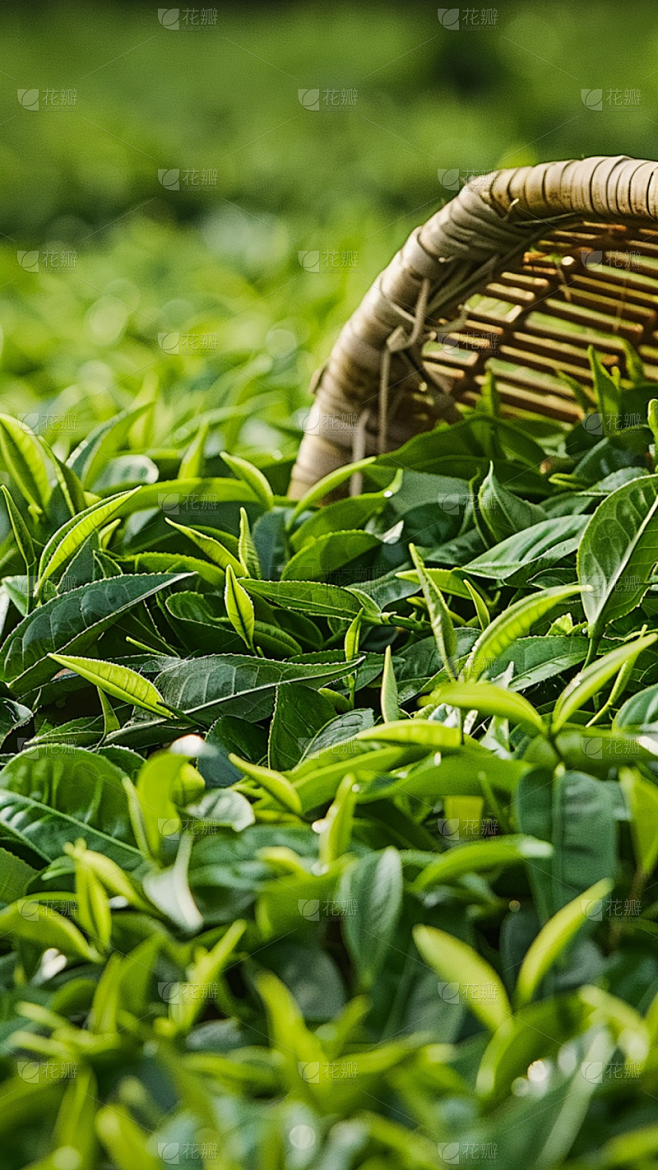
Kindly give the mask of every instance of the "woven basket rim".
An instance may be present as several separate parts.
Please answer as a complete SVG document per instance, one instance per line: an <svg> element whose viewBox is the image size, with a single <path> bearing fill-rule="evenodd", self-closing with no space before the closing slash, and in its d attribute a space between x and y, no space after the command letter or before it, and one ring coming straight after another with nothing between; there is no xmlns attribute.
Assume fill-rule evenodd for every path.
<svg viewBox="0 0 658 1170"><path fill-rule="evenodd" d="M442 418L450 423L459 417L454 402L439 379L433 390L433 415L414 417L414 392L418 384L416 365L429 318L445 320L496 274L515 265L531 244L551 232L586 224L652 225L658 223L658 162L626 156L595 156L498 170L471 180L458 194L412 232L388 265L382 270L343 327L323 367L315 375L311 386L315 401L292 475L289 494L296 499L323 475L365 452L375 412L379 415L379 450L388 450ZM386 433L389 387L397 388L398 399L402 396L407 423ZM338 428L329 424L337 418L352 420Z"/></svg>

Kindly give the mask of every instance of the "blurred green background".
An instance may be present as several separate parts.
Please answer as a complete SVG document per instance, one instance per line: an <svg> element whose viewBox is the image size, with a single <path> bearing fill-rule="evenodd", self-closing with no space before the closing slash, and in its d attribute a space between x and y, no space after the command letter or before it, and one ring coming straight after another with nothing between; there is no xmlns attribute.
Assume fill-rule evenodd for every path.
<svg viewBox="0 0 658 1170"><path fill-rule="evenodd" d="M261 462L279 461L284 478L301 433L310 373L325 357L340 326L411 229L444 203L468 177L502 166L599 153L656 157L658 13L654 3L510 3L494 8L453 9L440 19L431 3L352 0L351 4L305 2L169 9L136 3L8 6L3 11L0 316L4 336L0 410L21 416L65 453L91 425L133 402L158 398L155 439L164 447L182 448L205 417L212 423L208 451L237 448Z"/></svg>

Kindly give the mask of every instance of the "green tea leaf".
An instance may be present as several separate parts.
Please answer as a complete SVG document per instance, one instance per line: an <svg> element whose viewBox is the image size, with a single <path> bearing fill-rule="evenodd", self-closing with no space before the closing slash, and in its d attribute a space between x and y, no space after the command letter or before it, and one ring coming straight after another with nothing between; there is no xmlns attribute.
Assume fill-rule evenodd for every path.
<svg viewBox="0 0 658 1170"><path fill-rule="evenodd" d="M375 457L369 457L347 465L341 466L318 481L301 497L295 506L289 520L289 525L292 526L297 518L313 504L327 496L334 491L353 475L363 470L375 462Z"/></svg>
<svg viewBox="0 0 658 1170"><path fill-rule="evenodd" d="M371 987L392 943L402 906L402 870L398 851L392 847L380 852L373 852L362 858L347 870L340 884L340 901L348 903L350 908L343 918L342 925L346 945L357 970L358 986L365 991Z"/></svg>
<svg viewBox="0 0 658 1170"><path fill-rule="evenodd" d="M0 848L0 901L4 903L11 903L17 901L25 892L26 887L36 875L37 871L18 856L4 848Z"/></svg>
<svg viewBox="0 0 658 1170"><path fill-rule="evenodd" d="M224 598L227 613L233 627L246 644L250 650L254 651L254 636L255 618L254 607L249 595L239 583L230 565L227 565Z"/></svg>
<svg viewBox="0 0 658 1170"><path fill-rule="evenodd" d="M243 584L248 593L265 598L272 603L293 611L315 616L334 617L351 620L361 609L365 608L365 604L356 594L337 586L317 582L293 581L270 582L249 580Z"/></svg>
<svg viewBox="0 0 658 1170"><path fill-rule="evenodd" d="M658 730L658 683L640 691L630 697L622 706L615 717L613 723L613 728L617 730L652 732Z"/></svg>
<svg viewBox="0 0 658 1170"><path fill-rule="evenodd" d="M521 532L509 537L464 565L464 570L470 574L498 580L506 580L522 569L531 569L535 572L554 564L577 549L589 518L577 515L544 520Z"/></svg>
<svg viewBox="0 0 658 1170"><path fill-rule="evenodd" d="M247 483L256 497L266 510L271 510L274 505L274 496L268 480L262 472L247 460L237 456L222 452L221 457L236 477Z"/></svg>
<svg viewBox="0 0 658 1170"><path fill-rule="evenodd" d="M6 486L2 484L0 488L3 494L14 537L29 574L36 563L36 557L33 540L28 529Z"/></svg>
<svg viewBox="0 0 658 1170"><path fill-rule="evenodd" d="M123 411L95 427L72 452L67 461L68 466L79 478L84 488L93 489L96 479L104 469L107 462L123 445L134 423L152 408L152 403L146 403L127 411Z"/></svg>
<svg viewBox="0 0 658 1170"><path fill-rule="evenodd" d="M196 435L185 452L181 460L178 472L179 479L195 478L203 476L205 465L205 450L209 429L209 421L203 421Z"/></svg>
<svg viewBox="0 0 658 1170"><path fill-rule="evenodd" d="M330 701L317 691L300 683L291 683L278 688L273 718L270 727L268 750L268 762L271 768L283 771L294 767L304 755L318 733L334 719L335 711Z"/></svg>
<svg viewBox="0 0 658 1170"><path fill-rule="evenodd" d="M5 467L28 503L39 513L44 511L50 498L51 492L46 465L38 439L26 425L7 415L0 414L0 452Z"/></svg>
<svg viewBox="0 0 658 1170"><path fill-rule="evenodd" d="M64 844L83 837L91 848L106 855L127 870L134 869L140 860L130 823L121 770L102 756L67 743L63 751L61 745L45 745L29 749L13 757L0 772L0 821L6 838L16 840L47 863L62 856Z"/></svg>
<svg viewBox="0 0 658 1170"><path fill-rule="evenodd" d="M18 624L0 648L0 677L11 684L16 694L24 694L46 682L57 670L49 656L53 652L81 651L89 646L110 626L133 608L160 591L185 579L186 574L147 574L131 575L127 574L94 582L54 598L30 614Z"/></svg>
<svg viewBox="0 0 658 1170"><path fill-rule="evenodd" d="M545 925L530 945L519 971L515 994L515 1007L522 1007L531 1000L547 972L581 929L591 921L592 910L612 890L613 882L607 879L602 879L559 910Z"/></svg>
<svg viewBox="0 0 658 1170"><path fill-rule="evenodd" d="M444 986L455 984L456 995L463 995L471 1010L479 1018L486 1028L493 1032L511 1016L511 1006L500 978L490 965L470 946L447 932L423 925L414 927L413 938L423 959L445 982Z"/></svg>
<svg viewBox="0 0 658 1170"><path fill-rule="evenodd" d="M599 691L610 679L614 677L625 663L634 659L658 639L658 634L651 634L636 639L613 650L580 671L568 684L556 701L552 718L552 731L557 731Z"/></svg>
<svg viewBox="0 0 658 1170"><path fill-rule="evenodd" d="M658 476L645 476L623 486L603 500L592 517L583 535L578 554L578 573L580 581L590 586L590 592L583 594L583 604L590 628L590 637L597 637L608 623L632 611L641 601L649 585L650 578L658 558Z"/></svg>
<svg viewBox="0 0 658 1170"><path fill-rule="evenodd" d="M386 499L394 496L402 481L402 471L396 475L397 482L378 492L367 493L342 499L318 508L290 537L291 546L296 553L308 543L330 533L364 528L369 519L382 510L386 503Z"/></svg>
<svg viewBox="0 0 658 1170"><path fill-rule="evenodd" d="M322 580L324 576L338 569L366 553L382 545L379 537L367 532L357 530L329 533L302 547L287 563L282 574L281 582Z"/></svg>
<svg viewBox="0 0 658 1170"><path fill-rule="evenodd" d="M385 723L400 722L400 710L398 702L398 692L392 658L391 648L389 644L386 648L380 698L382 717Z"/></svg>
<svg viewBox="0 0 658 1170"><path fill-rule="evenodd" d="M541 507L522 500L503 487L495 474L493 464L490 464L488 473L478 492L478 502L481 515L494 540L500 542L546 519L546 515Z"/></svg>
<svg viewBox="0 0 658 1170"><path fill-rule="evenodd" d="M80 930L64 916L33 898L24 898L0 911L0 933L4 936L27 942L38 948L41 953L47 949L53 948L68 956L90 962L97 962L99 958L97 951L89 945Z"/></svg>
<svg viewBox="0 0 658 1170"><path fill-rule="evenodd" d="M224 570L230 565L237 577L245 576L245 569L238 558L234 556L216 539L191 527L178 524L169 517L165 517L166 521L170 526L184 534L200 548L212 563Z"/></svg>
<svg viewBox="0 0 658 1170"><path fill-rule="evenodd" d="M359 788L352 773L348 773L340 783L336 796L324 818L319 838L319 854L321 864L328 866L346 853L349 847L352 832L354 812Z"/></svg>
<svg viewBox="0 0 658 1170"><path fill-rule="evenodd" d="M478 638L471 651L463 670L464 679L471 680L479 678L506 649L529 631L535 623L568 598L580 592L581 586L558 586L524 598L505 609L487 627Z"/></svg>
<svg viewBox="0 0 658 1170"><path fill-rule="evenodd" d="M449 676L455 678L455 669L456 638L453 622L440 590L432 580L425 573L423 563L412 543L409 550L417 571L439 653L445 669Z"/></svg>
<svg viewBox="0 0 658 1170"><path fill-rule="evenodd" d="M485 871L516 864L521 861L527 860L531 862L550 857L553 852L552 846L548 843L529 836L517 835L507 835L502 837L462 844L449 850L423 869L414 884L414 889L420 892L432 886L457 881L467 873Z"/></svg>
<svg viewBox="0 0 658 1170"><path fill-rule="evenodd" d="M357 739L364 741L374 740L386 743L390 742L404 744L411 744L435 750L457 749L461 744L462 738L459 728L445 725L434 721L416 719L408 720L391 721L359 732Z"/></svg>
<svg viewBox="0 0 658 1170"><path fill-rule="evenodd" d="M250 530L247 514L245 508L240 508L240 529L238 546L240 562L246 575L259 580L262 576L258 554Z"/></svg>
<svg viewBox="0 0 658 1170"><path fill-rule="evenodd" d="M65 656L52 653L48 656L65 669L73 671L89 682L116 698L135 705L160 716L167 717L171 716L171 710L164 704L156 687L140 674L127 667L94 659Z"/></svg>
<svg viewBox="0 0 658 1170"><path fill-rule="evenodd" d="M518 693L487 683L443 683L433 691L430 697L432 701L438 703L443 702L464 710L476 710L488 715L503 717L521 725L531 732L544 733L544 725L540 716L533 706Z"/></svg>
<svg viewBox="0 0 658 1170"><path fill-rule="evenodd" d="M637 769L625 768L620 770L620 781L631 815L631 829L635 859L640 870L645 874L652 873L658 858L658 787L642 778Z"/></svg>
<svg viewBox="0 0 658 1170"><path fill-rule="evenodd" d="M171 572L196 573L200 579L219 589L223 589L225 582L224 572L215 565L196 557L175 553L143 553L127 559L137 573L164 573Z"/></svg>
<svg viewBox="0 0 658 1170"><path fill-rule="evenodd" d="M123 506L140 489L136 488L92 505L79 516L74 517L61 527L50 539L43 550L39 564L37 587L37 592L41 591L45 582L64 564L69 560L91 534L107 524Z"/></svg>
<svg viewBox="0 0 658 1170"><path fill-rule="evenodd" d="M208 952L198 954L185 982L179 987L177 995L170 1004L170 1018L174 1032L187 1035L203 1009L205 1000L229 961L245 932L248 924L244 921L236 921L230 925L223 935Z"/></svg>
<svg viewBox="0 0 658 1170"><path fill-rule="evenodd" d="M143 879L143 888L148 897L159 910L185 934L192 934L199 931L203 923L203 918L194 900L189 884L188 869L192 844L191 834L184 834L181 839L173 866L159 870L152 869Z"/></svg>
<svg viewBox="0 0 658 1170"><path fill-rule="evenodd" d="M295 814L300 814L302 810L302 805L297 791L285 776L273 769L250 763L231 753L229 757L230 762L247 776L254 780L282 806Z"/></svg>
<svg viewBox="0 0 658 1170"><path fill-rule="evenodd" d="M431 568L425 567L425 574L436 586L442 592L468 599L471 595L467 583L458 572L444 569ZM402 580L420 584L419 571L415 570L407 570L397 573L396 577Z"/></svg>
<svg viewBox="0 0 658 1170"><path fill-rule="evenodd" d="M619 380L619 367L612 371L618 375L616 379L608 373L593 346L588 347L588 356L593 377L594 389L603 432L606 436L619 432L619 418L621 411L621 390Z"/></svg>
<svg viewBox="0 0 658 1170"><path fill-rule="evenodd" d="M173 795L186 761L184 756L167 752L159 752L149 757L140 770L135 787L141 810L141 819L151 855L156 858L164 853L163 847L167 838L174 836L179 832L181 825L179 813L173 801Z"/></svg>
<svg viewBox="0 0 658 1170"><path fill-rule="evenodd" d="M491 621L490 615L487 607L481 595L467 579L465 582L466 587L475 607L478 620L481 629L484 630L488 627Z"/></svg>

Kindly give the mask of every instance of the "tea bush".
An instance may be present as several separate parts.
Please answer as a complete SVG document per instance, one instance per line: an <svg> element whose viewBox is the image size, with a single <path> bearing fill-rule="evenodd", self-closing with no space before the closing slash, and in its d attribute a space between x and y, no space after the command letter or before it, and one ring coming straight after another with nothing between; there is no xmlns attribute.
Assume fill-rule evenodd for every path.
<svg viewBox="0 0 658 1170"><path fill-rule="evenodd" d="M591 353L595 398L583 388L584 418L577 426L501 417L492 380L479 408L387 455L338 471L294 504L286 498L286 461L255 463L216 448L229 417L152 392L71 444L59 433L51 443L10 414L0 416L3 507L0 674L0 817L3 1163L9 1170L179 1165L271 1170L414 1170L487 1161L506 1167L640 1167L655 1163L658 1017L655 875L658 852L658 709L656 401L630 349L623 370ZM362 495L342 496L355 469L365 478Z"/></svg>

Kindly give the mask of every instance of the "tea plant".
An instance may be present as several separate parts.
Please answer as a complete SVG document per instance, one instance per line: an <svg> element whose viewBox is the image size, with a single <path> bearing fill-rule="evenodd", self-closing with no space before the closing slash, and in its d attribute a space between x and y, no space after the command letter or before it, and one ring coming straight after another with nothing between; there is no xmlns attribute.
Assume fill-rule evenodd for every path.
<svg viewBox="0 0 658 1170"><path fill-rule="evenodd" d="M2 543L0 682L0 937L3 1165L12 1170L183 1165L232 1170L420 1170L487 1160L502 1167L649 1167L658 1156L658 962L655 885L658 850L658 486L654 390L629 349L623 380L615 364L591 353L593 390L578 389L585 412L578 426L500 417L492 382L480 408L394 452L338 471L293 505L276 476L233 454L212 455L212 418L163 456L148 447L148 403L100 424L67 455L6 414L0 420L5 528ZM342 495L355 469L365 478L362 495Z"/></svg>

